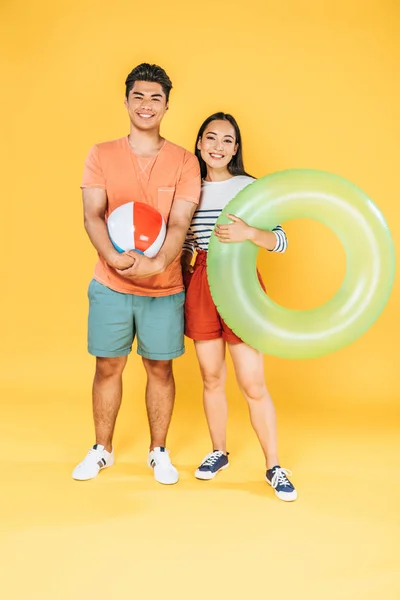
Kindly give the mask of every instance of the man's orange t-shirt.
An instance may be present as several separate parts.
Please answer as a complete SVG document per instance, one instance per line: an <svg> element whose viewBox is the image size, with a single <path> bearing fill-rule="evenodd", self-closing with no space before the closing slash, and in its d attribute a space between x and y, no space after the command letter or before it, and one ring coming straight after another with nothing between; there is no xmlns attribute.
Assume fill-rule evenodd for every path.
<svg viewBox="0 0 400 600"><path fill-rule="evenodd" d="M143 202L149 204L159 210L167 224L173 201L178 199L198 204L200 195L200 170L197 158L185 149L166 141L157 156L149 158L141 158L135 154L129 144L128 137L95 145L90 151L85 163L81 188L101 188L106 190L108 200L106 217L115 209L123 204L131 202ZM118 292L147 296L165 296L177 293L184 289L179 254L163 273L147 278L134 281L122 277L100 256L95 268L94 277L100 283Z"/></svg>

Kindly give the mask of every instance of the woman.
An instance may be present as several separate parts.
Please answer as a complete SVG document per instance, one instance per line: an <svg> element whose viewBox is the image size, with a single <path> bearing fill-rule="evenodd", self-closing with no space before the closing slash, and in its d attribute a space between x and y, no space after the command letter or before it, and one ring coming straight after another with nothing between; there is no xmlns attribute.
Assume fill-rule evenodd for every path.
<svg viewBox="0 0 400 600"><path fill-rule="evenodd" d="M215 227L216 220L229 201L254 180L244 169L240 130L234 118L226 113L215 113L202 124L197 137L195 152L200 162L202 178L202 194L199 206L195 213L183 248L182 263L187 290L185 308L185 334L194 341L203 381L203 401L212 443L212 450L203 460L194 475L199 479L207 480L214 478L218 472L229 466L228 453L226 448L227 402L225 391L226 371L225 351L227 345L232 358L238 384L248 403L251 421L266 459L266 480L275 490L276 495L283 501L296 500L297 492L287 476L291 474L288 470L281 468L278 459L275 409L264 380L263 355L236 336L219 315L211 297L206 274L206 259L210 235L215 234L221 243L240 242L248 239L260 247L275 252L284 252L287 246L286 234L279 225L271 231L265 231L249 226L242 220L233 215L228 215L232 223ZM197 253L194 267L190 266L195 249Z"/></svg>

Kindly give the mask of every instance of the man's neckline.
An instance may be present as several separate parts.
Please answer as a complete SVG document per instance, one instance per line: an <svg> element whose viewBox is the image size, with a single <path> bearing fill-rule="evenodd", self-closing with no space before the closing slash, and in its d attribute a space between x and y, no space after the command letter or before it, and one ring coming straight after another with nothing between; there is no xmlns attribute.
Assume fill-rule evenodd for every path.
<svg viewBox="0 0 400 600"><path fill-rule="evenodd" d="M142 156L136 152L135 151L132 147L129 140L129 136L128 134L125 138L127 144L130 150L134 155L135 157L139 159L148 160L156 158L162 151L166 145L167 141L164 137L164 140L160 148L157 152L157 153L150 156Z"/></svg>

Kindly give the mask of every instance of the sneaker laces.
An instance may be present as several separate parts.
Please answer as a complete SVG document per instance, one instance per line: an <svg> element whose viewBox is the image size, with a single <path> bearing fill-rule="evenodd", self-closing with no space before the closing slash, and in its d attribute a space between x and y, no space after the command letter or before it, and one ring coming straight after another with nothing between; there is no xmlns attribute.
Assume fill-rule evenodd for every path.
<svg viewBox="0 0 400 600"><path fill-rule="evenodd" d="M222 451L215 451L208 454L203 461L201 466L212 466L216 463L218 459L224 455Z"/></svg>
<svg viewBox="0 0 400 600"><path fill-rule="evenodd" d="M292 472L288 469L282 468L280 467L275 469L273 476L271 480L271 484L274 489L281 485L291 487L291 484L287 477L287 475L291 476Z"/></svg>
<svg viewBox="0 0 400 600"><path fill-rule="evenodd" d="M169 455L169 451L165 449L165 451L163 452L156 452L158 453L153 452L152 459L153 461L154 459L155 464L158 465L166 467L168 466L172 466L171 460Z"/></svg>
<svg viewBox="0 0 400 600"><path fill-rule="evenodd" d="M89 453L88 451L88 455L91 454L96 454L101 453L105 450L98 448L92 448L94 447L90 448Z"/></svg>
<svg viewBox="0 0 400 600"><path fill-rule="evenodd" d="M104 450L99 448L94 448L92 447L89 451L86 457L86 459L92 459L96 460L96 462L100 460L105 457L103 453L104 453Z"/></svg>
<svg viewBox="0 0 400 600"><path fill-rule="evenodd" d="M85 462L87 465L87 461L93 462L99 464L99 466L103 466L102 459L105 458L103 454L102 456L103 450L101 449L91 447L86 456L82 462L77 466L81 467L85 467Z"/></svg>

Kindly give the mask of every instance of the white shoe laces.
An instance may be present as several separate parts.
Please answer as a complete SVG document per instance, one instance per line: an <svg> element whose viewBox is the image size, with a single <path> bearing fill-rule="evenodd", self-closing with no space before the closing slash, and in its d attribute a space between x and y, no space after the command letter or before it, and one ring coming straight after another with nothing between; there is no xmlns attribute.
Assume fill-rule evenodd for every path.
<svg viewBox="0 0 400 600"><path fill-rule="evenodd" d="M275 471L273 476L271 482L272 487L275 489L280 485L286 486L290 486L291 485L287 477L292 475L292 473L289 469L281 468L277 468Z"/></svg>
<svg viewBox="0 0 400 600"><path fill-rule="evenodd" d="M155 465L160 466L167 467L172 465L168 450L163 451L165 452L156 452L158 453L153 452L152 456L152 460L154 460Z"/></svg>
<svg viewBox="0 0 400 600"><path fill-rule="evenodd" d="M84 460L81 464L81 466L84 466L84 463L88 462L88 461L99 464L100 468L104 464L101 462L103 458L106 460L106 458L103 454L104 451L100 449L96 449L92 448L88 451L88 453Z"/></svg>
<svg viewBox="0 0 400 600"><path fill-rule="evenodd" d="M209 453L204 459L201 465L202 466L213 466L222 455L223 457L223 452L221 451L216 451Z"/></svg>
<svg viewBox="0 0 400 600"><path fill-rule="evenodd" d="M93 454L94 455L98 455L103 452L102 450L91 448L89 451L87 456L89 456Z"/></svg>

